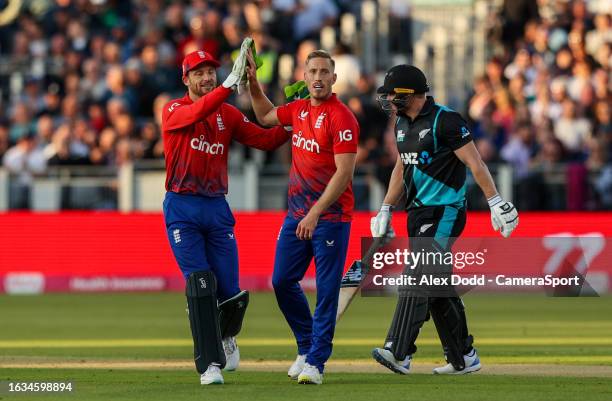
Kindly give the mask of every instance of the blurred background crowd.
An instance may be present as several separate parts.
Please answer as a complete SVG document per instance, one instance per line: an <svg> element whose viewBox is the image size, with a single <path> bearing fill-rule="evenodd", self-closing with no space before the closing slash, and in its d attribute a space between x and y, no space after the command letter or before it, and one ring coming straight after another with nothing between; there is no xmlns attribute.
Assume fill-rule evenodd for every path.
<svg viewBox="0 0 612 401"><path fill-rule="evenodd" d="M334 90L357 116L361 129L358 162L372 178L386 184L395 159L394 139L385 114L378 108L374 92L389 64L368 72L361 61L359 45L343 42L339 30L341 15L354 15L359 32L363 1L337 0L261 0L257 1L151 0L58 0L33 2L36 6L25 7L24 1L16 18L0 18L0 159L4 167L25 183L55 166L119 166L138 160L163 159L163 147L160 137L161 107L170 99L184 95L185 88L180 79L180 64L185 53L204 48L223 63L218 73L220 83L231 67L231 56L246 35L252 36L265 65L257 72L268 93L278 104L283 102L282 85L302 78L302 65L308 52L321 47L322 28L332 27L338 36L331 51L335 59L338 78ZM470 94L456 107L469 121L479 150L487 163L511 165L515 181L515 202L520 209L612 209L612 124L611 119L612 1L565 0L505 0L488 3L486 69L466 91ZM409 62L412 58L411 12L416 6L412 0L390 1L389 26L389 50ZM288 147L265 156L263 164L288 165ZM546 190L553 172L563 177L563 193ZM230 100L251 117L247 98L239 97ZM0 1L6 15L11 1ZM243 150L245 158L252 157L248 150Z"/></svg>

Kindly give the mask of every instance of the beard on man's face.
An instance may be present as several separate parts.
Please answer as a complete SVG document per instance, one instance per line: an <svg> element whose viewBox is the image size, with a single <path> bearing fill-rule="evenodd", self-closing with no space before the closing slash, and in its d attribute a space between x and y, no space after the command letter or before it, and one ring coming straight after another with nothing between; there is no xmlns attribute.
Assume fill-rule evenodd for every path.
<svg viewBox="0 0 612 401"><path fill-rule="evenodd" d="M188 87L190 91L200 97L205 95L211 92L216 86L216 81L213 79L203 80L205 79L196 79L190 78Z"/></svg>

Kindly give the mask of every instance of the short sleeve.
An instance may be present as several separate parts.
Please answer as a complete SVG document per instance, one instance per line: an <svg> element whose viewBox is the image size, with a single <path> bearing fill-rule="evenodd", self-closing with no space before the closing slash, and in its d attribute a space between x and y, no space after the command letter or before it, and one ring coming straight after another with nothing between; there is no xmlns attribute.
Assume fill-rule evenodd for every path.
<svg viewBox="0 0 612 401"><path fill-rule="evenodd" d="M281 125L286 126L293 126L292 120L294 113L295 108L298 101L294 101L287 104L280 106L278 106L276 110L278 119Z"/></svg>
<svg viewBox="0 0 612 401"><path fill-rule="evenodd" d="M442 116L442 123L440 129L437 134L445 144L453 150L457 150L473 140L472 134L469 130L467 122L463 119L459 113L452 111L454 112L443 112Z"/></svg>
<svg viewBox="0 0 612 401"><path fill-rule="evenodd" d="M347 109L344 109L336 113L331 122L331 129L333 136L333 154L350 153L356 153L357 151L359 136L359 126L355 117L351 111Z"/></svg>

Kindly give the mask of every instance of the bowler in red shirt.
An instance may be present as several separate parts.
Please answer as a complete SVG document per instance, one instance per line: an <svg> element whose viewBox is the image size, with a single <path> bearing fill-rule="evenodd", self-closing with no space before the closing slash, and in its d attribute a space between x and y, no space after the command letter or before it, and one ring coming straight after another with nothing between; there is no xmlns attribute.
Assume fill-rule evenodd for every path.
<svg viewBox="0 0 612 401"><path fill-rule="evenodd" d="M288 200L288 212L277 241L273 279L273 285L279 306L296 338L298 355L287 375L301 383L322 384L324 365L331 354L340 285L346 257L354 202L352 183L359 132L359 126L353 114L332 92L332 86L336 79L333 60L326 51L313 51L307 58L304 76L311 98L298 100L277 108L267 99L256 78L254 58L249 52L247 72L254 111L260 123L270 126L279 125L292 126L292 162L289 181ZM317 305L313 316L299 283L314 257L316 269Z"/></svg>

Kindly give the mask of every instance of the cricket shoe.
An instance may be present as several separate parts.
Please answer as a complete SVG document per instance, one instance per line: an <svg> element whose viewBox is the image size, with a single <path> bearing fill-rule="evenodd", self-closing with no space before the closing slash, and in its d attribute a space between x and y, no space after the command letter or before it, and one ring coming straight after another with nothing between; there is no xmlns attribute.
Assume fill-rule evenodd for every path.
<svg viewBox="0 0 612 401"><path fill-rule="evenodd" d="M450 363L442 367L436 368L433 369L433 374L447 374L458 375L470 373L475 372L481 369L481 364L479 358L477 354L476 349L472 349L472 351L468 354L464 355L465 368L462 370L456 370Z"/></svg>
<svg viewBox="0 0 612 401"><path fill-rule="evenodd" d="M298 355L296 359L291 366L288 371L288 375L292 380L296 380L301 372L302 372L304 368L307 355L303 354L305 355Z"/></svg>
<svg viewBox="0 0 612 401"><path fill-rule="evenodd" d="M383 348L375 348L372 352L372 356L377 362L394 372L400 374L408 374L410 369L411 359L411 355L406 356L406 358L402 361L397 360L393 354L389 349Z"/></svg>
<svg viewBox="0 0 612 401"><path fill-rule="evenodd" d="M320 385L323 381L323 374L319 372L318 368L305 362L302 372L298 376L298 384L315 384Z"/></svg>
<svg viewBox="0 0 612 401"><path fill-rule="evenodd" d="M200 376L200 381L202 385L217 384L223 384L224 380L222 375L221 370L216 364L211 364L205 372Z"/></svg>
<svg viewBox="0 0 612 401"><path fill-rule="evenodd" d="M240 360L240 355L238 345L237 347L236 337L233 336L224 338L222 341L222 343L226 359L226 364L223 370L226 371L234 371L238 368Z"/></svg>

